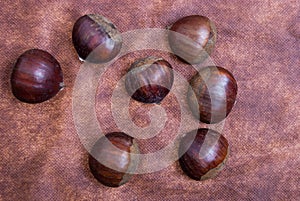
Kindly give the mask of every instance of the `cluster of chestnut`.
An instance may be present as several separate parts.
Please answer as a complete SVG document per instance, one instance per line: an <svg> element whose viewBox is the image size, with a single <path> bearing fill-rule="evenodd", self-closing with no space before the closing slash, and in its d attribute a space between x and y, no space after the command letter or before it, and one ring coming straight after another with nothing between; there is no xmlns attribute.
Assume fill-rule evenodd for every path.
<svg viewBox="0 0 300 201"><path fill-rule="evenodd" d="M18 59L13 69L11 77L11 86L14 96L21 101L28 103L38 103L48 100L53 97L64 87L62 71L58 61L51 55L45 51L37 49L31 49L22 54ZM225 119L234 105L237 93L237 84L235 79L229 71L221 67L209 66L201 69L190 81L190 87L187 96L187 100L194 116L200 121L208 124L217 123ZM134 138L122 132L113 132L99 139L94 145L89 156L89 166L92 173L97 180L106 186L117 187L127 182L138 165L138 157L132 157L131 153L139 154L139 147ZM200 128L183 136L180 142L178 153L180 157L179 162L184 172L190 177L196 180L204 180L215 176L222 167L228 156L229 150L228 142L224 136L211 129ZM81 60L94 63L104 63L110 61L116 57L122 48L122 38L115 25L109 20L102 16L95 14L89 14L79 18L74 25L72 35L73 44ZM216 37L216 29L212 21L208 17L197 15L192 15L180 19L171 26L168 37L171 50L184 62L191 64L197 64L204 61L214 48ZM150 56L136 60L129 69L125 81L125 87L128 93L134 100L149 104L161 102L168 94L173 85L174 77L172 66L165 59ZM106 159L105 163L101 163L102 158Z"/></svg>

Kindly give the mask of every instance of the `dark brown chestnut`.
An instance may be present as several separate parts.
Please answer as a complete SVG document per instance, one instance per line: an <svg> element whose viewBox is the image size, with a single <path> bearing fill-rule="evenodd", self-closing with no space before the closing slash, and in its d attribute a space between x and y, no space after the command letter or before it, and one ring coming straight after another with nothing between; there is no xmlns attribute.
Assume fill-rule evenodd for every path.
<svg viewBox="0 0 300 201"><path fill-rule="evenodd" d="M90 14L82 16L78 19L74 25L72 33L72 38L73 44L81 60L85 60L92 63L104 63L109 61L116 57L120 51L122 44L122 39L120 33L112 22L106 18L100 15L94 14Z"/></svg>
<svg viewBox="0 0 300 201"><path fill-rule="evenodd" d="M221 121L226 118L232 109L235 103L236 98L238 89L236 80L231 73L227 70L221 67L211 66L202 69L191 79L190 83L191 89L190 87L187 96L189 105L195 117L199 118L200 121L206 123L216 123Z"/></svg>
<svg viewBox="0 0 300 201"><path fill-rule="evenodd" d="M89 156L89 166L92 173L97 180L101 183L107 186L112 187L117 187L122 185L129 181L132 175L131 173L134 172L137 167L139 160L138 155L134 156L130 155L130 153L139 154L139 149L135 139L122 132L114 132L106 135L98 140L93 147Z"/></svg>
<svg viewBox="0 0 300 201"><path fill-rule="evenodd" d="M208 18L204 16L196 15L188 16L182 18L177 21L170 27L170 31L168 35L169 43L171 50L179 57L185 61L190 64L196 64L201 62L205 60L209 56L213 49L215 45L217 34L215 26L213 22Z"/></svg>
<svg viewBox="0 0 300 201"><path fill-rule="evenodd" d="M18 58L11 75L11 86L12 92L15 97L21 101L28 103L39 103L48 100L56 95L64 86L63 81L63 76L61 67L57 60L49 53L45 51L38 49L30 49L25 52Z"/></svg>
<svg viewBox="0 0 300 201"><path fill-rule="evenodd" d="M179 163L183 170L187 175L193 179L198 180L204 180L209 179L214 177L222 170L227 158L229 154L229 147L227 139L224 136L213 130L202 128L188 133L182 138L180 143L179 150L179 157L180 155Z"/></svg>
<svg viewBox="0 0 300 201"><path fill-rule="evenodd" d="M128 93L134 99L141 102L148 103L158 103L162 101L169 92L172 86L174 78L173 70L171 65L165 60L161 58L151 57L146 57L148 58L143 58L136 61L130 67L129 71L126 75L125 82L125 86Z"/></svg>

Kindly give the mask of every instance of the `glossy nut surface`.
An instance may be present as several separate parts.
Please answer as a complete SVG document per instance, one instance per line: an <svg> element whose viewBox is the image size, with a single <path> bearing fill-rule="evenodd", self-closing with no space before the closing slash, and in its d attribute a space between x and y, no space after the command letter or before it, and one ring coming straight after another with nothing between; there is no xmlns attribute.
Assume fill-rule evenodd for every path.
<svg viewBox="0 0 300 201"><path fill-rule="evenodd" d="M222 169L225 163L229 153L229 147L228 142L224 136L213 130L203 128L195 131L192 131L186 134L181 140L179 148L179 154L182 155L179 160L181 167L186 174L191 178L195 180L204 180L212 178L216 176Z"/></svg>
<svg viewBox="0 0 300 201"><path fill-rule="evenodd" d="M130 136L122 132L114 132L106 135L98 140L93 147L89 156L89 166L92 173L97 180L101 183L107 186L112 187L117 187L122 185L129 181L129 179L133 175L129 173L134 171L137 167L139 161L137 157L131 157L130 153L138 154L139 150L138 146L135 140Z"/></svg>
<svg viewBox="0 0 300 201"><path fill-rule="evenodd" d="M227 70L221 67L210 66L202 69L192 78L190 82L190 86L187 97L190 108L197 119L198 117L200 121L206 123L217 123L225 119L228 115L232 109L235 103L238 89L236 80L231 73Z"/></svg>
<svg viewBox="0 0 300 201"><path fill-rule="evenodd" d="M170 27L170 31L168 37L171 50L179 57L188 63L193 64L201 63L203 61L209 56L213 49L215 45L217 35L215 26L213 22L208 18L204 16L196 15L184 17L177 21Z"/></svg>
<svg viewBox="0 0 300 201"><path fill-rule="evenodd" d="M141 102L148 103L158 103L162 101L166 97L170 90L173 84L174 76L173 72L172 67L167 61L161 58L151 57L140 59L133 63L130 68L128 73L126 75L125 82L125 86L128 93L134 99Z"/></svg>
<svg viewBox="0 0 300 201"><path fill-rule="evenodd" d="M78 19L74 25L72 33L72 38L73 44L81 60L85 60L92 63L104 63L109 61L116 57L120 50L122 46L122 40L121 36L119 32L113 23L106 18L100 15L94 14L89 14L83 16Z"/></svg>
<svg viewBox="0 0 300 201"><path fill-rule="evenodd" d="M63 76L62 71L60 65L56 59L52 55L45 51L37 49L32 49L25 52L18 58L11 75L11 86L12 92L16 98L23 102L30 103L39 103L48 100L56 95L64 86L63 81Z"/></svg>

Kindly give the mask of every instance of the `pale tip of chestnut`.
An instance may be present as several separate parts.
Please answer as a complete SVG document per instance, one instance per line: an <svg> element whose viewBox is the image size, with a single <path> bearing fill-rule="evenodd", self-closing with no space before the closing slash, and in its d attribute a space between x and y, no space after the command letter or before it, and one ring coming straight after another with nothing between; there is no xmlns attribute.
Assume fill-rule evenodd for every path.
<svg viewBox="0 0 300 201"><path fill-rule="evenodd" d="M59 83L60 90L63 90L66 86L64 82L60 82L62 83Z"/></svg>

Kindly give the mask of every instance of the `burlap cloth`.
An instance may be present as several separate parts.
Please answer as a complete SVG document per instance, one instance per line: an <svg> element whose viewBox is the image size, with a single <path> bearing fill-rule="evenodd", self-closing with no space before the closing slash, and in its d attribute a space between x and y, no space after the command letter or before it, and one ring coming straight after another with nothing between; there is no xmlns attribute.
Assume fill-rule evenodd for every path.
<svg viewBox="0 0 300 201"><path fill-rule="evenodd" d="M1 75L0 102L0 148L1 152L0 169L0 200L300 200L300 157L299 133L300 127L299 87L300 69L300 18L299 10L300 4L299 0L241 1L234 0L228 1L207 0L165 1L160 0L150 1L86 1L52 1L16 1L1 1L0 32ZM113 21L121 32L145 28L164 28L183 16L194 14L206 15L216 23L218 38L215 50L212 55L215 63L230 70L237 79L239 90L236 105L226 121L223 131L231 146L231 152L225 169L214 179L202 182L194 181L184 175L177 162L158 172L134 176L130 182L119 188L108 188L96 182L90 173L87 164L87 152L77 135L72 116L72 91L77 74L81 66L71 42L72 27L77 18L86 13L98 13L107 17ZM50 101L34 105L21 103L12 96L9 84L9 77L14 62L21 53L30 48L38 48L46 50L55 56L62 66L66 88ZM115 81L123 73L135 57L143 56L143 51L123 58L109 71L118 75L103 80L105 87L98 90L97 101L97 112L99 121L105 132L118 130L108 110L100 111L99 107L109 108L109 97ZM172 103L170 94L162 105L166 107L168 117L175 120L164 128L160 135L152 139L141 141L142 151L153 151L166 145L173 134L169 134L178 120L178 105ZM149 118L145 109L136 103L132 103L131 113L137 125L144 126L148 124ZM174 67L188 79L192 73L183 68ZM166 57L170 57L167 53L163 53Z"/></svg>

